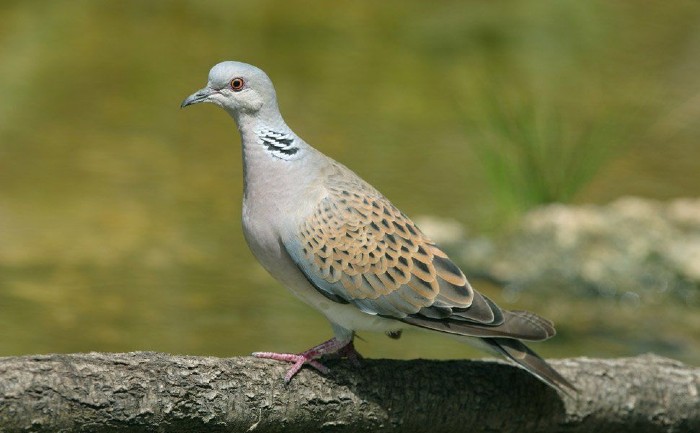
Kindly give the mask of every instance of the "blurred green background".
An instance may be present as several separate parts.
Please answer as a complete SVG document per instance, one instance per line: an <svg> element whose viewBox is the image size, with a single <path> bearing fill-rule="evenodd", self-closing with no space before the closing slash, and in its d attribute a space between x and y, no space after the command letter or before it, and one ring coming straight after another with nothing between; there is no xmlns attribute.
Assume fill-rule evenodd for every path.
<svg viewBox="0 0 700 433"><path fill-rule="evenodd" d="M301 351L331 336L324 318L301 303L267 275L247 250L239 225L242 182L239 141L234 123L221 109L207 105L179 111L182 99L205 84L209 67L229 58L252 63L266 70L275 82L285 120L306 140L370 181L409 215L437 215L458 220L473 234L498 234L527 209L545 202L602 203L629 194L662 199L700 194L700 3L694 0L668 2L547 0L501 1L281 1L179 0L121 1L89 0L0 1L0 356L54 352L146 350L224 356L247 354L256 350ZM507 308L530 308L558 322L559 337L534 347L545 356L626 356L650 350L699 364L700 319L697 306L676 303L622 308L613 301L526 293L513 305L501 296L500 288L474 283ZM435 335L410 333L397 342L381 335L363 334L358 349L369 357L459 358L476 355L463 344ZM642 332L649 337L630 345L627 337Z"/></svg>

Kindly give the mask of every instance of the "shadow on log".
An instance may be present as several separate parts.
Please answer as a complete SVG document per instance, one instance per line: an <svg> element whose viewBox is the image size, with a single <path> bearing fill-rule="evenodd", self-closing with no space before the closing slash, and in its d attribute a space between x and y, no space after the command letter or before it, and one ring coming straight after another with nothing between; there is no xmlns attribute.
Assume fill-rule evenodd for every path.
<svg viewBox="0 0 700 433"><path fill-rule="evenodd" d="M553 365L582 391L576 396L560 395L520 369L495 361L430 361L364 360L362 369L355 369L343 361L328 362L333 371L326 377L306 367L288 386L281 380L288 365L245 357L224 359L141 352L121 354L103 353L29 356L0 358L0 432L47 432L68 431L91 432L312 432L321 431L344 432L597 432L700 432L700 369L653 355L608 360L581 358L553 361Z"/></svg>

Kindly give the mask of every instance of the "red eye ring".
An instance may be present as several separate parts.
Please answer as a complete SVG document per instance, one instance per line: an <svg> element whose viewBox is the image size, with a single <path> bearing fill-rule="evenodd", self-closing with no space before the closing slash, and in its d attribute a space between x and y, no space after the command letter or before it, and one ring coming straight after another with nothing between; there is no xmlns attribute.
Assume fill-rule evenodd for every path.
<svg viewBox="0 0 700 433"><path fill-rule="evenodd" d="M245 83L243 79L241 78L234 78L230 83L231 88L235 91L239 91L243 89Z"/></svg>

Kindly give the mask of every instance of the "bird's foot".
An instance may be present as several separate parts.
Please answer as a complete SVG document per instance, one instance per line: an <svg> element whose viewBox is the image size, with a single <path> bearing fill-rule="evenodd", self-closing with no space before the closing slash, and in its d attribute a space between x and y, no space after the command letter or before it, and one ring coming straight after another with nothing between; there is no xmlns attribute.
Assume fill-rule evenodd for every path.
<svg viewBox="0 0 700 433"><path fill-rule="evenodd" d="M351 341L340 349L337 352L340 357L345 357L350 361L352 365L356 367L360 367L363 356L355 349L353 340Z"/></svg>
<svg viewBox="0 0 700 433"><path fill-rule="evenodd" d="M359 365L359 360L361 356L355 349L352 340L339 340L334 337L323 343L299 354L290 354L270 352L253 352L254 357L281 361L293 363L293 365L286 374L284 379L286 383L290 382L296 373L301 369L303 365L307 364L313 367L323 374L326 374L331 370L316 360L325 355L338 355L347 357L354 365Z"/></svg>

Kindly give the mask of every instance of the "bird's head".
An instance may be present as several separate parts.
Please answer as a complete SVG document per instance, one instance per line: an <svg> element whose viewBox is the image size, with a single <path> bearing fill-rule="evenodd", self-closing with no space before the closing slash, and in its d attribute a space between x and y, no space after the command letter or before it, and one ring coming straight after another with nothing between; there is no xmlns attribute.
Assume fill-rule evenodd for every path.
<svg viewBox="0 0 700 433"><path fill-rule="evenodd" d="M265 72L254 66L245 63L233 61L225 61L216 65L210 70L207 85L203 88L186 98L181 104L181 108L203 102L212 103L221 107L234 117L239 118L241 114L255 115L267 109L273 113L278 112L275 91L271 81Z"/></svg>

